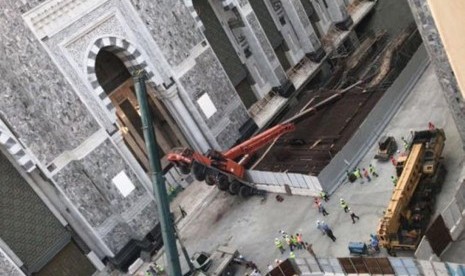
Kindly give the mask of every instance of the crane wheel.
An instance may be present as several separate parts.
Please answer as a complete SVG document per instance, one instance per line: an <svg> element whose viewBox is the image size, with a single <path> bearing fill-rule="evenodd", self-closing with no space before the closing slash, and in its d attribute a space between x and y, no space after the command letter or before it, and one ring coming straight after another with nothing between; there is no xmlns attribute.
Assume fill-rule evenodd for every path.
<svg viewBox="0 0 465 276"><path fill-rule="evenodd" d="M206 172L206 167L203 165L196 162L194 162L192 166L192 170L194 177L197 181L203 181L205 180Z"/></svg>
<svg viewBox="0 0 465 276"><path fill-rule="evenodd" d="M205 177L205 181L207 185L211 186L216 184L217 180L217 173L215 171L207 169L206 175Z"/></svg>
<svg viewBox="0 0 465 276"><path fill-rule="evenodd" d="M227 176L221 173L217 175L217 183L216 183L219 190L224 191L228 191L230 184Z"/></svg>
<svg viewBox="0 0 465 276"><path fill-rule="evenodd" d="M247 186L243 185L242 185L239 190L239 195L243 198L247 198L251 196L251 188Z"/></svg>
<svg viewBox="0 0 465 276"><path fill-rule="evenodd" d="M185 175L189 174L190 173L190 169L189 167L185 165L182 165L178 167L181 173Z"/></svg>
<svg viewBox="0 0 465 276"><path fill-rule="evenodd" d="M241 183L235 180L233 180L230 184L229 188L229 192L231 195L235 195L238 194L241 187Z"/></svg>

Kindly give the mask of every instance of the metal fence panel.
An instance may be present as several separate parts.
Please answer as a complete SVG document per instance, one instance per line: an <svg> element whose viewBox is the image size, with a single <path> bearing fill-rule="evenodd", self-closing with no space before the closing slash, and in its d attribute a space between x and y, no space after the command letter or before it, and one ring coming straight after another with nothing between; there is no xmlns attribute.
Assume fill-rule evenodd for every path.
<svg viewBox="0 0 465 276"><path fill-rule="evenodd" d="M258 188L273 192L281 193L285 193L285 185L289 185L292 194L310 196L318 195L321 190L321 186L317 177L311 176L295 173L273 172L262 171L252 170L248 170L246 173L247 177L252 183L256 184Z"/></svg>

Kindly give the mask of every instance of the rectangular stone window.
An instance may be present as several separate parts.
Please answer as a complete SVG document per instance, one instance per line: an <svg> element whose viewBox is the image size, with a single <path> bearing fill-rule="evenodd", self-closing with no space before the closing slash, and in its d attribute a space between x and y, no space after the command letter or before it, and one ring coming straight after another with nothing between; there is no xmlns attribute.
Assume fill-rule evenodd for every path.
<svg viewBox="0 0 465 276"><path fill-rule="evenodd" d="M127 197L135 188L134 184L132 182L129 178L125 173L126 172L122 171L116 175L112 180L113 183L118 189L123 196L123 197Z"/></svg>
<svg viewBox="0 0 465 276"><path fill-rule="evenodd" d="M198 104L202 110L207 119L211 117L217 110L211 99L207 93L204 93L197 101Z"/></svg>

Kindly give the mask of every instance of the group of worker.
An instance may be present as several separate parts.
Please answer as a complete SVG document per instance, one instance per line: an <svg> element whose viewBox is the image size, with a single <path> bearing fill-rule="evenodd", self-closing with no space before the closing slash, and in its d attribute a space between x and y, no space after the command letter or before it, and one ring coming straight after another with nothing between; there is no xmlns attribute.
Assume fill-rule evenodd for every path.
<svg viewBox="0 0 465 276"><path fill-rule="evenodd" d="M152 264L154 265L150 265L148 270L146 271L145 276L153 276L164 275L165 270L164 269L162 266L156 263Z"/></svg>
<svg viewBox="0 0 465 276"><path fill-rule="evenodd" d="M289 246L290 252L289 258L293 259L295 256L294 249L305 249L305 243L303 240L302 235L301 233L297 233L294 235L290 235L281 229L279 232L282 236L282 238L275 238L275 244L276 248L281 252L282 255L286 250L285 245Z"/></svg>
<svg viewBox="0 0 465 276"><path fill-rule="evenodd" d="M351 172L347 170L346 172L347 176L347 178L350 182L354 182L358 179L360 180L360 184L361 184L365 183L365 179L369 182L371 181L372 177L377 177L379 176L375 168L371 163L368 167L368 170L364 168L360 169L361 168L357 168Z"/></svg>

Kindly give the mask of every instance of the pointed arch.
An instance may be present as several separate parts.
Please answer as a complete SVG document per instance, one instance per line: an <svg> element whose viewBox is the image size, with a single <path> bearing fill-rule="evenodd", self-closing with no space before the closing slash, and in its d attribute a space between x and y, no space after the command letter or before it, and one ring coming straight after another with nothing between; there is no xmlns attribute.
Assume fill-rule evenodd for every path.
<svg viewBox="0 0 465 276"><path fill-rule="evenodd" d="M0 124L0 145L3 145L11 156L15 159L17 163L21 166L29 173L35 169L36 165L29 155L26 152L24 148L10 132L3 129Z"/></svg>
<svg viewBox="0 0 465 276"><path fill-rule="evenodd" d="M155 88L154 73L149 68L147 63L139 50L125 39L113 36L98 38L93 44L90 49L87 56L87 77L95 94L102 100L105 106L109 111L114 112L114 107L109 98L98 81L95 68L97 56L100 50L104 48L117 56L124 64L131 75L138 70L144 70L147 74L147 82Z"/></svg>

